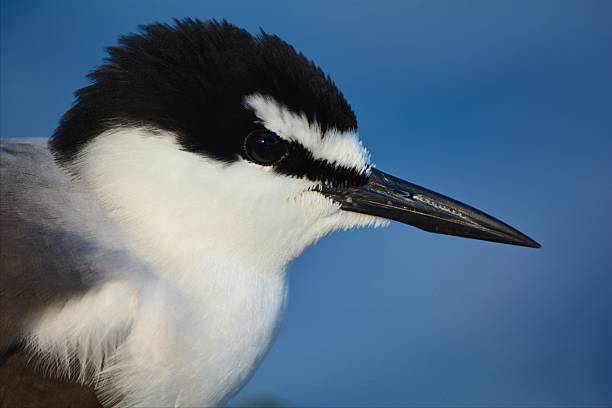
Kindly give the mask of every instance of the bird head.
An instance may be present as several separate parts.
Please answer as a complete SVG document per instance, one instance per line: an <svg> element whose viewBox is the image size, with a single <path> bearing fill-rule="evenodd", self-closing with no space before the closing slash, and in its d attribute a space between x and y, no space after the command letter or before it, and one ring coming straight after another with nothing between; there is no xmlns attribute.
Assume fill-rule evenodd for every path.
<svg viewBox="0 0 612 408"><path fill-rule="evenodd" d="M203 251L219 251L227 257L246 251L269 262L284 262L332 230L381 225L392 219L434 232L534 247L538 244L509 226L470 207L374 169L358 137L356 116L339 90L320 68L279 38L265 33L255 36L228 23L184 19L171 24L144 25L138 33L121 37L117 46L108 48L108 59L88 76L92 83L76 92L76 102L62 119L50 145L58 162L89 184L116 219L136 232L137 239L156 243L177 252L186 251L186 243Z"/></svg>

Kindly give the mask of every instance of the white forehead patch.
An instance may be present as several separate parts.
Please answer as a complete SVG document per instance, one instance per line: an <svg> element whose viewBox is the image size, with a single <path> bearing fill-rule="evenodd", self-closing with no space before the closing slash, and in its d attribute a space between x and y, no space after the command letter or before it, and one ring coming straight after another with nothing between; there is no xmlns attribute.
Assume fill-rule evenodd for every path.
<svg viewBox="0 0 612 408"><path fill-rule="evenodd" d="M347 131L341 132L333 128L328 129L323 135L319 124L309 122L304 113L298 114L279 103L272 97L259 94L253 94L245 97L245 106L251 109L260 120L261 124L278 135L285 140L298 142L312 153L314 158L324 160L334 164L349 168L353 168L367 174L370 170L370 155L359 139L356 131Z"/></svg>

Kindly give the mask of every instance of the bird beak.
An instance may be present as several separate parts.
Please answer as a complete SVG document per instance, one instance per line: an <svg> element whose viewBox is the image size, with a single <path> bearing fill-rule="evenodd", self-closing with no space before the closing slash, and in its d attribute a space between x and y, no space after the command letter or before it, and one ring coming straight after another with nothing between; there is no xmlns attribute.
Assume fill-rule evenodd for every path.
<svg viewBox="0 0 612 408"><path fill-rule="evenodd" d="M356 187L323 187L321 192L328 197L338 202L343 210L376 216L404 223L431 232L535 248L539 248L540 244L508 225L482 212L460 202L387 174L372 168L367 184Z"/></svg>

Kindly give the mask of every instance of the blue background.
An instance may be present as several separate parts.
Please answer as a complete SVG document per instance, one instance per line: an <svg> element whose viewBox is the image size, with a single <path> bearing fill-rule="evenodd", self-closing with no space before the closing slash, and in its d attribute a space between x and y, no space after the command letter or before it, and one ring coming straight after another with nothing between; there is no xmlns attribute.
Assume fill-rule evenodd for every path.
<svg viewBox="0 0 612 408"><path fill-rule="evenodd" d="M256 376L232 403L241 405L265 396L297 406L612 406L612 98L612 1L458 1L295 2L109 1L105 2L63 1L46 2L1 0L1 130L2 137L49 136L72 100L72 91L86 84L84 75L104 58L103 47L113 44L119 34L134 31L138 24L184 16L226 19L255 33L260 28L276 33L321 65L334 79L357 112L362 137L379 168L471 204L493 214L543 243L541 251L433 235L397 223L386 229L334 234L309 250L292 265L290 301L280 335Z"/></svg>

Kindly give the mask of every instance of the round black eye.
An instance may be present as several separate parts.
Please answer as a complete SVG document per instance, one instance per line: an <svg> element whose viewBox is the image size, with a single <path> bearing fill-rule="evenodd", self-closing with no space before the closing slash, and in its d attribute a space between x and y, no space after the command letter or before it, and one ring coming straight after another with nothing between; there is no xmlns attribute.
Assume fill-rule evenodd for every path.
<svg viewBox="0 0 612 408"><path fill-rule="evenodd" d="M244 142L244 152L247 159L258 164L268 166L276 164L287 154L288 150L287 142L274 133L266 130L255 130L248 135Z"/></svg>

